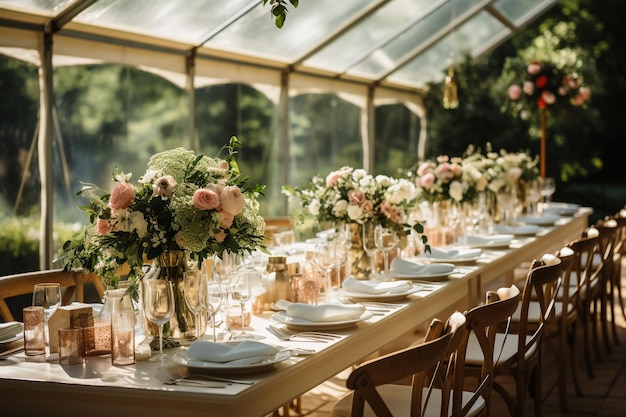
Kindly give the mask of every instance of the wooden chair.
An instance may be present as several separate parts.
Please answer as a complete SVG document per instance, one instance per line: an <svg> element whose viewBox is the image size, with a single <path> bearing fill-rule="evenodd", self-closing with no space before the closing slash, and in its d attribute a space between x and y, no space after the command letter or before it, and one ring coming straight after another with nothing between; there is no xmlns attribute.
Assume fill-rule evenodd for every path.
<svg viewBox="0 0 626 417"><path fill-rule="evenodd" d="M442 326L438 320L433 321L424 342L365 362L354 369L346 381L346 386L352 391L335 403L331 411L332 416L338 417L410 415L412 417L420 417L428 415L423 408L425 403L429 406L434 403L440 409L441 403L430 397L432 391L428 388L438 375L437 368L446 360L450 359L450 352L460 345L462 333L465 329L465 316L455 311L450 317L446 325ZM411 376L412 385L401 385L394 382ZM444 400L447 405L450 400Z"/></svg>
<svg viewBox="0 0 626 417"><path fill-rule="evenodd" d="M494 365L494 383L493 388L503 399L507 405L511 416L523 417L527 390L532 387L532 394L535 400L535 416L541 416L541 345L542 337L546 324L554 314L557 292L561 282L561 261L557 258L553 265L545 265L537 261L533 262L529 271L518 308L518 312L514 316L517 322L514 329L515 333L498 333L495 338L495 347L502 346L502 352L495 360ZM476 373L476 368L480 367L484 361L483 353L478 347L476 343L470 340L465 361L467 373ZM530 304L534 297L538 302L540 318L536 325L529 323ZM515 383L515 393L510 393L497 381L504 377L511 377Z"/></svg>
<svg viewBox="0 0 626 417"><path fill-rule="evenodd" d="M62 299L62 305L66 305L74 301L83 302L85 299L85 284L93 284L97 292L100 300L104 297L105 288L100 278L95 274L78 269L65 272L61 269L56 269L52 270L37 271L4 276L0 277L0 316L6 322L15 320L6 301L9 298L28 294L32 294L34 285L38 283L51 282L59 283L62 289L63 294Z"/></svg>
<svg viewBox="0 0 626 417"><path fill-rule="evenodd" d="M614 249L613 266L613 271L612 288L613 292L612 297L616 297L619 303L623 318L626 322L626 307L624 304L624 299L622 293L621 279L622 269L622 259L626 251L626 207L618 212L614 217L617 223L618 230L617 233L616 245ZM615 313L612 311L613 322L615 323ZM614 331L616 330L614 325Z"/></svg>
<svg viewBox="0 0 626 417"><path fill-rule="evenodd" d="M333 408L332 415L338 417L375 416L474 416L487 411L493 376L494 336L496 327L509 319L518 305L520 293L517 288L513 287L487 293L487 304L476 307L462 315L457 312L450 317L447 325L441 325L441 321L433 320L423 344L412 347L375 359L360 366L348 377L347 386L354 391L340 399ZM475 391L464 390L465 377L464 358L470 333L478 341L487 354ZM412 385L400 385L394 382L412 376ZM442 356L445 344L442 339L453 334ZM428 352L435 342L440 345L432 352ZM428 372L439 364L438 372ZM424 380L431 383L429 387L425 387Z"/></svg>
<svg viewBox="0 0 626 417"><path fill-rule="evenodd" d="M599 251L594 260L599 276L597 297L594 300L593 310L598 312L595 316L600 321L605 349L607 354L611 354L612 350L609 332L609 320L614 321L612 316L609 318L610 307L613 303L609 301L609 294L612 294L613 266L614 247L616 246L616 242L618 229L616 220L610 218L601 220L594 225L599 232ZM594 332L594 344L599 345L598 337Z"/></svg>

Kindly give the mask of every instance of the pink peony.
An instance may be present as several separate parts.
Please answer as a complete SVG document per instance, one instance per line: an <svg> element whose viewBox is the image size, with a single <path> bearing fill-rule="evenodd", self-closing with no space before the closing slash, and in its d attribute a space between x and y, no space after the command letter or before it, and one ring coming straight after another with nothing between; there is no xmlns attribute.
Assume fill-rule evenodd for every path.
<svg viewBox="0 0 626 417"><path fill-rule="evenodd" d="M508 95L511 100L515 101L519 99L521 95L521 89L519 85L515 84L512 84L508 89Z"/></svg>
<svg viewBox="0 0 626 417"><path fill-rule="evenodd" d="M241 191L237 186L225 186L221 191L219 195L220 200L221 204L221 211L227 213L233 217L241 213L245 204L245 197Z"/></svg>
<svg viewBox="0 0 626 417"><path fill-rule="evenodd" d="M173 193L175 188L177 184L174 178L170 175L166 175L156 180L153 186L156 194L165 197L169 197Z"/></svg>
<svg viewBox="0 0 626 417"><path fill-rule="evenodd" d="M195 191L192 199L195 207L201 210L210 210L219 207L220 203L220 198L218 194L214 191L209 189L202 188Z"/></svg>
<svg viewBox="0 0 626 417"><path fill-rule="evenodd" d="M126 209L131 205L135 198L135 190L132 184L125 182L118 182L111 192L109 201L109 205L113 210Z"/></svg>
<svg viewBox="0 0 626 417"><path fill-rule="evenodd" d="M534 75L538 74L541 70L541 66L539 62L535 61L528 65L527 70L530 75Z"/></svg>

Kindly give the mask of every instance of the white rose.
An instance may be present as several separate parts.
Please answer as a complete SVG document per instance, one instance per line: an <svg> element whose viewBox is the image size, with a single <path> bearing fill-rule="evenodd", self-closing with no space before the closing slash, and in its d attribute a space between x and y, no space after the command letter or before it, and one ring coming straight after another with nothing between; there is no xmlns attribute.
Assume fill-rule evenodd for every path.
<svg viewBox="0 0 626 417"><path fill-rule="evenodd" d="M130 228L131 230L135 230L141 239L146 236L148 226L143 214L143 213L136 211L130 214L128 220L129 218Z"/></svg>
<svg viewBox="0 0 626 417"><path fill-rule="evenodd" d="M342 199L336 202L332 210L333 213L336 217L340 217L346 214L349 205L348 201Z"/></svg>
<svg viewBox="0 0 626 417"><path fill-rule="evenodd" d="M451 181L449 189L449 193L452 198L457 201L461 201L463 198L463 185L458 181Z"/></svg>
<svg viewBox="0 0 626 417"><path fill-rule="evenodd" d="M310 213L315 216L319 215L319 213L321 205L319 200L315 199L310 201L308 208Z"/></svg>
<svg viewBox="0 0 626 417"><path fill-rule="evenodd" d="M365 170L361 169L355 169L352 175L354 179L359 180L367 176L367 174Z"/></svg>
<svg viewBox="0 0 626 417"><path fill-rule="evenodd" d="M352 220L358 221L359 220L363 217L363 210L357 205L352 204L348 206L347 211L348 217Z"/></svg>
<svg viewBox="0 0 626 417"><path fill-rule="evenodd" d="M376 182L381 185L385 187L388 187L392 185L393 183L393 181L388 176L382 175L377 175L375 178Z"/></svg>

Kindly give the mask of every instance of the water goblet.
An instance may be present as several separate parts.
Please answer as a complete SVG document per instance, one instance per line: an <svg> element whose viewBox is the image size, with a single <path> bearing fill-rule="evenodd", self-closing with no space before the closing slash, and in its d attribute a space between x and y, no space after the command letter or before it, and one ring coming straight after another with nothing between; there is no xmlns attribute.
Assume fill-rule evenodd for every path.
<svg viewBox="0 0 626 417"><path fill-rule="evenodd" d="M554 177L546 177L541 180L540 185L540 193L543 198L544 205L550 202L552 197L556 190L556 185Z"/></svg>
<svg viewBox="0 0 626 417"><path fill-rule="evenodd" d="M201 330L200 312L207 307L206 301L207 299L207 281L204 269L192 269L192 270L185 272L183 276L183 285L185 302L193 314L195 319L196 339L198 340L202 339Z"/></svg>
<svg viewBox="0 0 626 417"><path fill-rule="evenodd" d="M313 258L313 262L324 272L324 291L327 302L331 302L332 284L331 276L332 270L336 267L336 263L333 244L326 240L325 241L318 243L315 247Z"/></svg>
<svg viewBox="0 0 626 417"><path fill-rule="evenodd" d="M150 358L151 361L162 360L167 356L163 354L163 328L164 324L171 320L175 312L175 306L173 289L171 281L160 279L147 279L144 283L144 302L146 318L151 322L158 325L159 333L159 354Z"/></svg>
<svg viewBox="0 0 626 417"><path fill-rule="evenodd" d="M375 231L375 239L377 248L382 251L384 256L384 268L383 275L386 279L389 275L389 254L392 250L396 248L397 244L397 236L391 228L385 227L378 225Z"/></svg>
<svg viewBox="0 0 626 417"><path fill-rule="evenodd" d="M44 320L46 344L50 343L49 334L48 322L50 318L61 304L61 291L59 283L39 283L34 285L32 303L33 306L42 306L44 309Z"/></svg>
<svg viewBox="0 0 626 417"><path fill-rule="evenodd" d="M207 283L206 300L206 307L208 311L211 316L213 335L213 342L217 342L216 327L216 318L217 314L222 306L223 302L224 296L220 283L215 281L212 281Z"/></svg>
<svg viewBox="0 0 626 417"><path fill-rule="evenodd" d="M231 287L231 295L234 300L239 302L241 315L241 330L240 334L234 336L234 339L243 340L248 339L252 339L253 335L246 333L245 328L245 304L251 297L251 287L249 279L249 274L246 270L242 270L238 275Z"/></svg>

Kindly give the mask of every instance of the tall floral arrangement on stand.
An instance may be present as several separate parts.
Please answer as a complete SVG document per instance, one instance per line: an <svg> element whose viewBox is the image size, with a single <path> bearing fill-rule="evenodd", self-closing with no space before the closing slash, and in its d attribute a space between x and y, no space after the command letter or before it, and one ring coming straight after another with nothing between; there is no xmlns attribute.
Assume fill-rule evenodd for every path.
<svg viewBox="0 0 626 417"><path fill-rule="evenodd" d="M404 238L412 230L419 234L423 234L423 226L418 222L410 223L410 214L417 202L416 195L416 188L413 182L403 178L398 179L382 175L374 176L361 169L345 166L338 170L331 172L325 177L317 175L311 178L309 182L301 187L283 186L283 193L289 197L298 199L306 216L312 216L321 224L337 225L344 224L360 225L370 222L394 229L400 238ZM423 244L427 244L427 237L422 235Z"/></svg>
<svg viewBox="0 0 626 417"><path fill-rule="evenodd" d="M584 85L581 73L582 64L572 51L563 50L552 60L532 60L524 65L519 58L507 62L507 67L517 73L514 80L507 89L507 100L506 107L512 114L527 119L534 111L539 111L541 116L540 172L543 178L546 174L546 142L547 116L550 109L567 106L584 106L591 96L591 89Z"/></svg>
<svg viewBox="0 0 626 417"><path fill-rule="evenodd" d="M144 264L152 262L160 267L159 277L171 280L176 290L182 288L182 274L188 266L187 260L193 260L199 267L207 257L225 252L242 253L264 247L264 219L260 216L257 198L265 186L245 187L249 179L241 174L236 159L237 150L243 145L235 136L220 152L225 151L225 156L212 158L181 147L158 153L150 158L146 171L134 185L131 181L132 174L117 170L112 174L116 185L109 191L85 182L78 194L87 198L89 204L79 208L88 214L91 224L64 244L61 257L66 269L80 267L100 275L109 289L116 287L122 273L135 285L144 274ZM181 292L176 295L176 324L186 333L188 317L181 312L185 309L184 297Z"/></svg>

